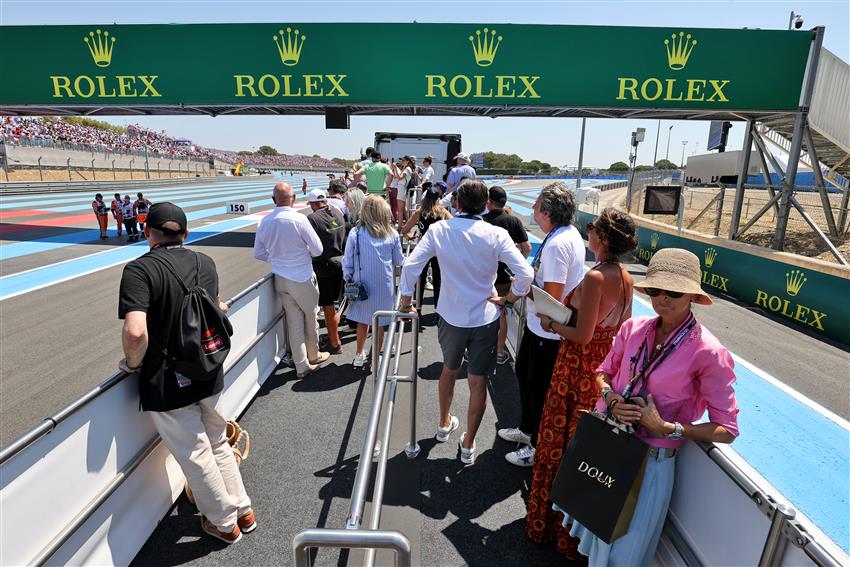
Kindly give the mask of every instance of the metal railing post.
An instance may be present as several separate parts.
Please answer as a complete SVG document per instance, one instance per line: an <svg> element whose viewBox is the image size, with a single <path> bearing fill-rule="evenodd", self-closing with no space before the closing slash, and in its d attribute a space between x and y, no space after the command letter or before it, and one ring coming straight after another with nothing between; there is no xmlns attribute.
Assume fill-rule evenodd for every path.
<svg viewBox="0 0 850 567"><path fill-rule="evenodd" d="M70 181L72 181L71 168L70 164L71 158L67 158L66 164L68 175L69 182Z"/></svg>
<svg viewBox="0 0 850 567"><path fill-rule="evenodd" d="M115 159L113 159L111 165L112 165L113 177L114 180L117 180L116 172L115 167Z"/></svg>
<svg viewBox="0 0 850 567"><path fill-rule="evenodd" d="M409 314L411 316L412 346L412 363L411 380L410 403L410 432L409 441L405 448L405 454L410 459L416 458L420 452L420 447L417 441L416 429L417 413L418 364L419 338L419 317L418 313L414 312Z"/></svg>
<svg viewBox="0 0 850 567"><path fill-rule="evenodd" d="M95 159L92 159L91 162L92 179L95 180L96 180L95 169L94 165L95 161Z"/></svg>
<svg viewBox="0 0 850 567"><path fill-rule="evenodd" d="M43 173L41 163L43 157L41 156L40 155L37 161L40 180L41 181L43 181ZM8 177L7 180L8 182Z"/></svg>
<svg viewBox="0 0 850 567"><path fill-rule="evenodd" d="M776 503L771 522L770 527L758 565L760 567L773 567L780 564L783 555L788 541L783 535L782 531L787 522L794 519L796 515L796 509L783 503Z"/></svg>
<svg viewBox="0 0 850 567"><path fill-rule="evenodd" d="M133 167L134 159L131 159L129 164L130 178L132 181L133 177Z"/></svg>

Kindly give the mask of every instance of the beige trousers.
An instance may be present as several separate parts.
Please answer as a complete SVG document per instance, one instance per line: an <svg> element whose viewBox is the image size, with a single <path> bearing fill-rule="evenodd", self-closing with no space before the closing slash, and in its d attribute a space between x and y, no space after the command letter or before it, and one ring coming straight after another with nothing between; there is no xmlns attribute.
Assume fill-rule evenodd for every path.
<svg viewBox="0 0 850 567"><path fill-rule="evenodd" d="M226 420L214 409L220 395L214 395L189 406L164 412L148 412L163 441L179 464L193 493L198 510L221 531L231 532L239 517L250 509L251 503L246 493L238 466L226 436Z"/></svg>
<svg viewBox="0 0 850 567"><path fill-rule="evenodd" d="M318 359L318 334L319 330L317 316L319 293L315 274L306 282L298 282L275 275L275 289L282 299L286 316L287 331L293 362L298 373L307 372L309 361Z"/></svg>

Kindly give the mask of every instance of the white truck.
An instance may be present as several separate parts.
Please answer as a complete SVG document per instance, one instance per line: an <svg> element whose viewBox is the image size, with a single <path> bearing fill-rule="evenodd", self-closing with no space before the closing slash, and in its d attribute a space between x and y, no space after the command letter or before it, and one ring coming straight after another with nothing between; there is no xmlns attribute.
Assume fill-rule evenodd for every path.
<svg viewBox="0 0 850 567"><path fill-rule="evenodd" d="M453 159L461 150L461 134L422 134L377 132L375 136L374 147L385 159L399 161L404 155L415 156L417 165L421 167L425 156L433 156L432 166L435 173L433 181L442 180L443 176L454 164Z"/></svg>

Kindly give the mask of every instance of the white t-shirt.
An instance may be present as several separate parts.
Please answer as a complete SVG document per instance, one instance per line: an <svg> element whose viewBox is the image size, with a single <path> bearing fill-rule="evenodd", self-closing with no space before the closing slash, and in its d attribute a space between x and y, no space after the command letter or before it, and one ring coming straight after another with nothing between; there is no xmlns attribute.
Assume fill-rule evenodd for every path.
<svg viewBox="0 0 850 567"><path fill-rule="evenodd" d="M432 181L431 180L434 175L434 171L433 167L429 166L422 169L422 173L421 178L422 182L428 181Z"/></svg>
<svg viewBox="0 0 850 567"><path fill-rule="evenodd" d="M583 276L583 268L585 256L585 249L583 241L579 232L573 225L553 229L553 233L548 237L541 251L540 264L535 275L534 284L542 289L545 282L564 283L563 291L558 299L562 301L580 282ZM558 334L544 331L536 314L533 300L529 297L526 301L527 315L526 322L529 329L536 335L540 337L555 340L562 339Z"/></svg>
<svg viewBox="0 0 850 567"><path fill-rule="evenodd" d="M407 189L412 175L412 169L409 167L405 167L402 172L403 179L398 180L398 188L401 190Z"/></svg>

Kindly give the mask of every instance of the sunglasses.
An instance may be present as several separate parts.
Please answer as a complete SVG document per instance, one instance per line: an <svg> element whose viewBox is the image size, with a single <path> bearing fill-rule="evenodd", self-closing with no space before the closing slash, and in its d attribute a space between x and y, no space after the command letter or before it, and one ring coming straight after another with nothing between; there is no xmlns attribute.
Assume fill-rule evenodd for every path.
<svg viewBox="0 0 850 567"><path fill-rule="evenodd" d="M659 289L657 288L646 288L646 293L651 297L657 297L663 294L672 299L677 299L682 297L686 294L682 292L677 292Z"/></svg>

